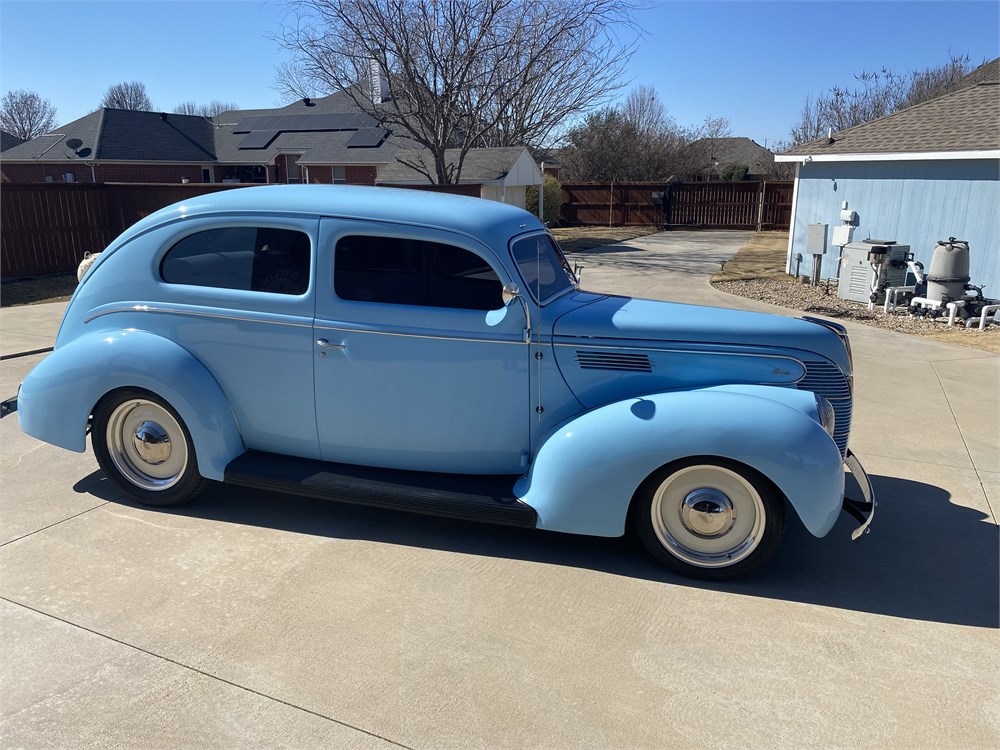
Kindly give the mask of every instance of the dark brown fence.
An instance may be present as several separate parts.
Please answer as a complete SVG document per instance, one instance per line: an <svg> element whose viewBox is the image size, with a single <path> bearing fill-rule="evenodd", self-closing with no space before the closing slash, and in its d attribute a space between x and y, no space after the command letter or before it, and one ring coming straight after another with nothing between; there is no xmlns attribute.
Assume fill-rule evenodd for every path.
<svg viewBox="0 0 1000 750"><path fill-rule="evenodd" d="M665 198L665 222L668 226L713 229L754 229L758 230L788 229L790 225L793 182L766 181L762 182L712 182L671 184Z"/></svg>
<svg viewBox="0 0 1000 750"><path fill-rule="evenodd" d="M11 278L74 271L87 252L100 252L123 231L146 216L168 205L195 196L217 191L251 186L222 184L125 184L121 183L73 184L5 184L0 191L0 277ZM479 185L457 185L426 188L449 193L479 195Z"/></svg>
<svg viewBox="0 0 1000 750"><path fill-rule="evenodd" d="M715 229L788 229L790 225L793 181L765 181L759 182L648 183L564 183L560 218L564 223L582 225L662 225L672 228Z"/></svg>
<svg viewBox="0 0 1000 750"><path fill-rule="evenodd" d="M564 223L574 225L602 225L606 226L639 225L659 225L663 223L663 210L661 205L654 205L652 194L666 190L662 183L633 183L625 182L612 184L590 183L562 183L563 194L560 219Z"/></svg>
<svg viewBox="0 0 1000 750"><path fill-rule="evenodd" d="M0 190L0 277L9 278L75 270L86 252L99 252L124 230L146 216L167 205L194 196L239 186L193 184L163 185L131 184L57 184L6 184Z"/></svg>

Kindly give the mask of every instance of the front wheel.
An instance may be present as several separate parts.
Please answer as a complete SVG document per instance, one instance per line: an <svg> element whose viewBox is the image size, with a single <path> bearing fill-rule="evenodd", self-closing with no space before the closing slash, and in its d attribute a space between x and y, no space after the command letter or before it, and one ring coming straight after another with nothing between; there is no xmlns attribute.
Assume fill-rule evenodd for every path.
<svg viewBox="0 0 1000 750"><path fill-rule="evenodd" d="M711 580L721 580L744 575L762 564L775 553L784 531L784 502L777 490L762 476L750 468L734 462L714 458L672 463L662 468L649 477L636 493L631 510L631 518L634 529L649 552L667 566L687 576Z"/></svg>
<svg viewBox="0 0 1000 750"><path fill-rule="evenodd" d="M101 401L94 413L92 440L97 461L107 477L138 503L157 506L177 505L190 499L203 489L206 481L200 476L190 436L181 418L168 404L152 393L136 390L122 390L112 394Z"/></svg>

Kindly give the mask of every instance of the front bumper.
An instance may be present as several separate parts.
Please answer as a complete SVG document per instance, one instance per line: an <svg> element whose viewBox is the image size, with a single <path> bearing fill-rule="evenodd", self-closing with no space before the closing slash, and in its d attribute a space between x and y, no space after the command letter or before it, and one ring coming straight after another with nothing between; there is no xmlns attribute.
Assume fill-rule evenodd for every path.
<svg viewBox="0 0 1000 750"><path fill-rule="evenodd" d="M844 463L851 472L861 489L864 499L857 500L844 497L842 509L862 524L851 533L852 540L857 541L860 537L869 532L877 503L872 485L869 477L854 454L848 449Z"/></svg>
<svg viewBox="0 0 1000 750"><path fill-rule="evenodd" d="M17 396L4 400L0 404L0 418L5 417L17 411Z"/></svg>

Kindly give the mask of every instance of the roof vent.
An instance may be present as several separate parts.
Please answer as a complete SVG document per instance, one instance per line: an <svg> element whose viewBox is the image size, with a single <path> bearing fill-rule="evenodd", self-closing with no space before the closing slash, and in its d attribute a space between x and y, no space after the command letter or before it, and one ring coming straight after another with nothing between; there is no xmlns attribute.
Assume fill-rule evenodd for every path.
<svg viewBox="0 0 1000 750"><path fill-rule="evenodd" d="M166 121L168 116L166 112L161 112L160 111L159 116L162 121Z"/></svg>
<svg viewBox="0 0 1000 750"><path fill-rule="evenodd" d="M304 97L302 101L304 105L304 106L309 107L315 106L316 105L312 102L310 97Z"/></svg>

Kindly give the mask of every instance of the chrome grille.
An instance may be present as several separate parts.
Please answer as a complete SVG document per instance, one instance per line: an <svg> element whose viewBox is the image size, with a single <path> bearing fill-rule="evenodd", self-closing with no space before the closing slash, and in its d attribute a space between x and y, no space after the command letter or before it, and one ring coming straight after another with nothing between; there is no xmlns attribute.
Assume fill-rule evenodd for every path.
<svg viewBox="0 0 1000 750"><path fill-rule="evenodd" d="M834 439L842 455L846 456L847 446L851 423L853 404L851 386L848 380L836 366L828 362L804 362L806 373L803 379L798 382L797 387L802 390L807 390L824 397L832 403L836 417Z"/></svg>
<svg viewBox="0 0 1000 750"><path fill-rule="evenodd" d="M576 355L579 366L583 369L592 369L613 370L637 372L652 372L652 366L648 356L644 354L629 353L612 351L605 352L599 351L589 351L577 350Z"/></svg>

